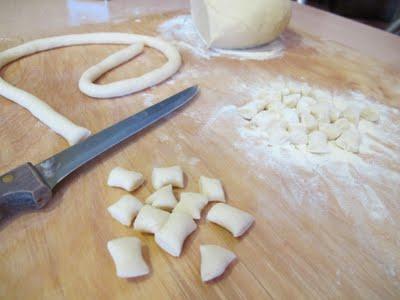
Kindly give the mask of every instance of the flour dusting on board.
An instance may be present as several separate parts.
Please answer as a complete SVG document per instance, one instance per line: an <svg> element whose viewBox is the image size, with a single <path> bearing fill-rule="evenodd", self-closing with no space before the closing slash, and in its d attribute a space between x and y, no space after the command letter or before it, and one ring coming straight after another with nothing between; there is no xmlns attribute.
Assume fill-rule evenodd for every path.
<svg viewBox="0 0 400 300"><path fill-rule="evenodd" d="M185 50L189 50L194 54L203 58L209 59L213 57L223 57L242 60L264 60L276 58L282 56L284 51L284 46L281 40L279 39L264 46L249 49L239 50L228 50L224 49L208 48L197 31L190 15L181 15L168 20L161 24L158 29L164 39L171 41L179 48Z"/></svg>
<svg viewBox="0 0 400 300"><path fill-rule="evenodd" d="M248 122L240 117L237 110L230 105L224 106L213 114L204 127L211 128L221 134L234 137L232 143L239 156L248 164L252 174L265 183L269 188L273 188L289 203L296 206L311 205L313 210L309 213L318 215L318 211L323 211L326 207L328 200L335 201L345 215L353 218L357 223L361 223L365 216L374 222L390 221L391 217L387 203L398 207L397 199L400 192L400 173L399 166L393 166L393 161L400 161L400 128L399 124L400 114L399 110L384 105L370 99L358 92L350 92L345 95L351 104L360 106L367 105L378 111L380 115L380 120L377 124L361 119L359 129L363 133L360 153L356 154L345 151L337 147L332 147L332 152L327 154L315 154L307 152L304 147L296 147L292 145L276 146L270 146L265 139L265 132L248 127ZM260 88L257 84L244 84L236 86L235 91L238 95L247 95L246 101L255 100Z"/></svg>

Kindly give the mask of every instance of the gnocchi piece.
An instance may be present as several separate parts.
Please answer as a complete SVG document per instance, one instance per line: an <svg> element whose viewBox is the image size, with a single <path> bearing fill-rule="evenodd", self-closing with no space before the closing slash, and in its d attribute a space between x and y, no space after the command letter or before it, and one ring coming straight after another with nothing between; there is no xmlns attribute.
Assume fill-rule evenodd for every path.
<svg viewBox="0 0 400 300"><path fill-rule="evenodd" d="M218 179L210 178L203 176L201 176L199 180L199 185L200 193L206 196L209 202L210 201L214 201L225 202L225 196L223 187L221 181Z"/></svg>
<svg viewBox="0 0 400 300"><path fill-rule="evenodd" d="M128 278L141 276L145 275L149 273L149 268L144 260L142 255L141 242L138 238L134 237L123 237L108 241L107 246L109 252L114 262L116 269L117 276L123 278Z"/></svg>
<svg viewBox="0 0 400 300"><path fill-rule="evenodd" d="M296 107L297 104L301 97L301 94L297 93L295 94L291 94L283 97L283 104L290 108L292 108Z"/></svg>
<svg viewBox="0 0 400 300"><path fill-rule="evenodd" d="M328 103L332 102L333 98L332 94L329 91L320 89L314 89L311 91L311 95L320 102L328 102Z"/></svg>
<svg viewBox="0 0 400 300"><path fill-rule="evenodd" d="M303 114L305 113L310 114L311 112L311 111L310 107L317 102L313 98L306 96L302 96L299 100L296 106L297 113L299 114Z"/></svg>
<svg viewBox="0 0 400 300"><path fill-rule="evenodd" d="M203 282L209 281L213 279L218 277L223 274L228 266L236 259L236 255L232 252L222 247L215 245L200 245L201 265L201 278Z"/></svg>
<svg viewBox="0 0 400 300"><path fill-rule="evenodd" d="M373 108L369 107L365 108L361 111L361 118L362 118L369 121L374 122L380 121L379 120L379 115L377 111Z"/></svg>
<svg viewBox="0 0 400 300"><path fill-rule="evenodd" d="M282 89L281 92L282 97L290 94L291 93L289 89L289 88L286 87Z"/></svg>
<svg viewBox="0 0 400 300"><path fill-rule="evenodd" d="M343 132L351 127L351 123L346 119L344 118L339 118L334 124L339 131L340 129L340 133L344 133Z"/></svg>
<svg viewBox="0 0 400 300"><path fill-rule="evenodd" d="M239 108L238 109L239 114L245 119L250 120L258 113L266 108L266 104L268 104L264 101L258 100L255 100L244 105Z"/></svg>
<svg viewBox="0 0 400 300"><path fill-rule="evenodd" d="M252 125L253 126L263 128L267 128L271 126L271 124L278 120L279 120L280 116L279 113L268 111L263 111L259 113L252 119L251 123Z"/></svg>
<svg viewBox="0 0 400 300"><path fill-rule="evenodd" d="M322 102L314 104L310 107L311 113L319 122L328 123L330 123L330 105L327 103Z"/></svg>
<svg viewBox="0 0 400 300"><path fill-rule="evenodd" d="M127 191L132 191L136 189L141 185L143 184L144 180L144 178L142 174L134 171L130 171L120 167L114 167L116 168L112 169L108 177L108 181L107 182L108 186L114 187L118 187L126 190Z"/></svg>
<svg viewBox="0 0 400 300"><path fill-rule="evenodd" d="M285 105L280 101L274 101L269 103L268 103L267 107L269 111L274 112L278 112L285 108Z"/></svg>
<svg viewBox="0 0 400 300"><path fill-rule="evenodd" d="M207 220L211 222L215 223L223 227L232 233L234 237L238 237L244 234L250 227L254 223L254 218L250 214L239 209L231 206L224 203L218 203L213 206L210 210L207 215Z"/></svg>
<svg viewBox="0 0 400 300"><path fill-rule="evenodd" d="M298 145L306 145L308 142L308 138L306 130L303 126L299 125L298 126L294 126L290 127L289 135L289 139L291 143L291 144Z"/></svg>
<svg viewBox="0 0 400 300"><path fill-rule="evenodd" d="M306 83L302 83L301 86L301 93L303 96L307 96L311 93L311 89L310 85Z"/></svg>
<svg viewBox="0 0 400 300"><path fill-rule="evenodd" d="M329 117L330 115L330 121L333 122L337 121L340 117L341 115L341 111L338 109L333 105L331 105L330 110Z"/></svg>
<svg viewBox="0 0 400 300"><path fill-rule="evenodd" d="M309 132L314 130L318 127L318 123L314 116L306 113L301 115L301 122L304 126Z"/></svg>
<svg viewBox="0 0 400 300"><path fill-rule="evenodd" d="M342 132L335 124L325 123L320 123L319 126L319 131L323 132L326 136L327 136L328 140L334 140L338 138Z"/></svg>
<svg viewBox="0 0 400 300"><path fill-rule="evenodd" d="M204 195L199 193L185 192L186 193L181 193L179 202L176 206L173 211L176 212L181 212L186 213L192 216L193 219L200 219L202 209L207 205L208 201L207 197Z"/></svg>
<svg viewBox="0 0 400 300"><path fill-rule="evenodd" d="M284 108L281 112L281 118L289 124L298 124L299 122L299 118L297 113L295 109Z"/></svg>
<svg viewBox="0 0 400 300"><path fill-rule="evenodd" d="M175 187L183 188L184 186L184 179L183 172L180 166L171 166L173 167L159 168L154 168L152 174L152 185L155 190L157 190L166 185L170 184Z"/></svg>
<svg viewBox="0 0 400 300"><path fill-rule="evenodd" d="M312 153L322 154L323 153L329 153L330 151L329 146L327 142L327 138L326 134L320 131L314 131L309 135L308 146L308 151Z"/></svg>
<svg viewBox="0 0 400 300"><path fill-rule="evenodd" d="M131 226L133 220L136 216L143 205L137 198L131 195L123 195L118 201L107 208L107 209L111 216L122 224L126 226Z"/></svg>
<svg viewBox="0 0 400 300"><path fill-rule="evenodd" d="M336 109L337 109L341 112L342 112L347 108L349 100L348 100L343 96L339 95L335 95L333 99L333 103Z"/></svg>
<svg viewBox="0 0 400 300"><path fill-rule="evenodd" d="M156 208L165 209L169 210L174 208L177 204L177 201L173 192L172 185L170 184L168 185L163 187L156 191L148 197L145 201L146 204L149 204Z"/></svg>
<svg viewBox="0 0 400 300"><path fill-rule="evenodd" d="M161 229L161 227L165 224L167 220L170 215L170 213L160 209L153 207L149 205L144 205L138 214L135 220L134 225L134 230L154 234Z"/></svg>
<svg viewBox="0 0 400 300"><path fill-rule="evenodd" d="M287 84L287 86L291 93L295 94L297 93L301 93L302 89L302 83L295 81L289 81Z"/></svg>
<svg viewBox="0 0 400 300"><path fill-rule="evenodd" d="M359 152L359 148L361 141L361 137L358 131L354 128L351 128L347 130L335 141L336 145L344 150L350 152L357 153Z"/></svg>
<svg viewBox="0 0 400 300"><path fill-rule="evenodd" d="M348 106L343 112L343 117L347 119L350 122L356 125L358 125L360 116L360 111L357 107L353 106Z"/></svg>
<svg viewBox="0 0 400 300"><path fill-rule="evenodd" d="M178 257L180 256L185 239L198 227L190 215L186 213L178 212L173 212L170 216L167 221L164 225L155 235L155 240L158 245L159 246L168 253L173 256Z"/></svg>

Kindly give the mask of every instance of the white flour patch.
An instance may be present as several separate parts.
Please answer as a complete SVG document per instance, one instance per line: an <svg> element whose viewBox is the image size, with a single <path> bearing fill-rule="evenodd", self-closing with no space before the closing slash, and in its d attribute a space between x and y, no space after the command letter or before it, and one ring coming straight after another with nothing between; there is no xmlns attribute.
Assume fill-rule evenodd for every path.
<svg viewBox="0 0 400 300"><path fill-rule="evenodd" d="M264 46L249 49L237 50L232 50L209 48L207 46L197 31L190 15L180 15L169 20L161 24L158 28L158 30L163 38L174 43L179 49L188 50L195 55L204 58L209 59L213 57L224 57L232 59L247 60L266 60L281 57L284 52L284 45L281 39L279 39Z"/></svg>

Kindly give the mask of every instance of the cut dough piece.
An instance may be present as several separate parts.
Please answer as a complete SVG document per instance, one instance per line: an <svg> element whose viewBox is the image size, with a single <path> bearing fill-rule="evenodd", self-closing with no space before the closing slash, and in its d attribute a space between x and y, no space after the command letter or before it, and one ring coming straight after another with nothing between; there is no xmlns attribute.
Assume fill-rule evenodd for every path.
<svg viewBox="0 0 400 300"><path fill-rule="evenodd" d="M102 32L98 33L79 34L60 36L34 40L7 50L0 52L0 69L4 66L18 59L38 52L61 47L86 44L127 44L133 45L112 55L101 62L84 73L79 82L79 87L82 92L91 97L104 98L118 97L140 91L163 81L167 79L178 70L181 64L181 58L179 53L176 48L158 38L142 35L123 33ZM70 145L76 144L90 135L90 131L76 125L66 118L52 109L49 105L33 95L18 88L8 83L0 77L0 95L11 100L27 109L38 119L67 140ZM109 70L129 60L140 52L143 48L143 44L156 49L163 53L167 58L167 62L161 67L139 77L119 81L102 85L91 83L92 78L101 76L100 70L104 72Z"/></svg>
<svg viewBox="0 0 400 300"><path fill-rule="evenodd" d="M295 109L292 109L286 108L282 110L280 114L281 114L281 118L287 122L287 124L299 124L299 118L297 113Z"/></svg>
<svg viewBox="0 0 400 300"><path fill-rule="evenodd" d="M364 108L361 112L361 117L366 120L373 122L375 122L379 121L379 116L378 111L371 107L366 107L368 108Z"/></svg>
<svg viewBox="0 0 400 300"><path fill-rule="evenodd" d="M343 117L345 118L350 122L356 125L358 125L360 116L360 111L357 107L350 105L352 106L347 107L343 112Z"/></svg>
<svg viewBox="0 0 400 300"><path fill-rule="evenodd" d="M201 277L203 282L209 281L213 279L218 277L223 274L230 263L236 259L236 255L232 252L226 249L216 245L200 245L201 263Z"/></svg>
<svg viewBox="0 0 400 300"><path fill-rule="evenodd" d="M301 94L297 93L298 94L291 94L283 97L283 104L290 108L292 108L296 107L297 104L301 97Z"/></svg>
<svg viewBox="0 0 400 300"><path fill-rule="evenodd" d="M328 103L322 102L314 104L315 105L310 106L311 112L320 123L330 123L330 104Z"/></svg>
<svg viewBox="0 0 400 300"><path fill-rule="evenodd" d="M341 134L342 132L335 124L325 123L320 123L319 126L319 131L323 132L326 136L327 136L328 140L334 140L338 138Z"/></svg>
<svg viewBox="0 0 400 300"><path fill-rule="evenodd" d="M152 185L155 190L157 190L166 185L171 184L171 185L176 187L183 188L184 186L184 181L183 172L180 166L171 166L173 167L161 168L154 168L152 174Z"/></svg>
<svg viewBox="0 0 400 300"><path fill-rule="evenodd" d="M276 80L269 82L269 86L270 86L272 90L279 91L283 90L283 89L287 88L286 83L281 79L277 80Z"/></svg>
<svg viewBox="0 0 400 300"><path fill-rule="evenodd" d="M264 109L265 109L266 105L267 105L266 101L259 100L255 100L244 105L239 108L238 109L239 114L245 119L250 120L258 113Z"/></svg>
<svg viewBox="0 0 400 300"><path fill-rule="evenodd" d="M264 91L259 95L260 100L265 101L266 105L267 104L277 101L281 101L282 97L282 95L281 90L277 89L268 89Z"/></svg>
<svg viewBox="0 0 400 300"><path fill-rule="evenodd" d="M191 13L194 23L203 39L209 47L225 48L230 49L248 48L263 45L273 40L285 29L289 22L291 14L291 4L289 0L261 0L249 5L241 0L222 1L214 0L191 0Z"/></svg>
<svg viewBox="0 0 400 300"><path fill-rule="evenodd" d="M326 134L320 131L313 131L309 136L308 147L308 151L312 153L322 154L323 153L329 153L330 151L329 146L327 142L327 138Z"/></svg>
<svg viewBox="0 0 400 300"><path fill-rule="evenodd" d="M141 242L138 238L134 237L124 237L108 241L107 246L108 250L114 262L116 268L117 276L123 278L128 278L141 276L145 275L149 273L149 268L144 260L142 255Z"/></svg>
<svg viewBox="0 0 400 300"><path fill-rule="evenodd" d="M341 148L349 152L357 153L359 152L359 148L361 141L361 137L358 131L359 130L353 129L355 128L351 128L343 132L343 133L336 141L336 145Z"/></svg>
<svg viewBox="0 0 400 300"><path fill-rule="evenodd" d="M280 119L280 114L276 112L268 111L262 111L259 113L252 119L251 124L252 126L262 128L267 128L271 127L271 123L272 124Z"/></svg>
<svg viewBox="0 0 400 300"><path fill-rule="evenodd" d="M172 186L171 184L166 186L165 186L151 194L145 201L146 204L149 204L157 208L170 210L172 209L176 206L177 202L177 201L173 192Z"/></svg>
<svg viewBox="0 0 400 300"><path fill-rule="evenodd" d="M281 101L276 101L268 103L267 107L270 112L279 112L286 107L285 106Z"/></svg>
<svg viewBox="0 0 400 300"><path fill-rule="evenodd" d="M185 192L180 194L180 200L179 202L174 209L174 212L181 212L186 213L192 216L193 219L200 219L202 209L207 205L208 201L207 197L205 195L198 193Z"/></svg>
<svg viewBox="0 0 400 300"><path fill-rule="evenodd" d="M136 216L143 205L140 200L135 197L131 195L124 195L115 203L107 208L107 209L111 216L122 224L126 226L131 226L133 220Z"/></svg>
<svg viewBox="0 0 400 300"><path fill-rule="evenodd" d="M336 122L341 116L341 111L338 109L333 105L331 105L330 110L330 121L332 122Z"/></svg>
<svg viewBox="0 0 400 300"><path fill-rule="evenodd" d="M281 92L282 96L285 96L290 94L291 93L289 89L289 88L286 87L282 89Z"/></svg>
<svg viewBox="0 0 400 300"><path fill-rule="evenodd" d="M160 209L153 207L149 205L144 205L138 214L135 220L134 225L134 230L155 234L165 223L169 217L170 213Z"/></svg>
<svg viewBox="0 0 400 300"><path fill-rule="evenodd" d="M290 127L289 135L289 139L292 144L297 145L306 145L308 142L308 138L306 130L303 126L299 125L298 126L294 126Z"/></svg>
<svg viewBox="0 0 400 300"><path fill-rule="evenodd" d="M309 132L316 129L318 127L318 123L314 116L311 115L311 114L303 113L305 114L301 114L301 122L303 125L308 131Z"/></svg>
<svg viewBox="0 0 400 300"><path fill-rule="evenodd" d="M225 202L225 196L223 187L221 182L219 179L209 178L204 176L200 176L199 183L199 185L200 193L206 196L209 202L210 201L214 201Z"/></svg>
<svg viewBox="0 0 400 300"><path fill-rule="evenodd" d="M316 103L316 100L310 97L306 96L302 96L299 100L296 106L297 113L300 115L303 114L310 114L311 112L311 106Z"/></svg>
<svg viewBox="0 0 400 300"><path fill-rule="evenodd" d="M309 84L307 83L302 83L301 88L301 92L302 96L308 96L311 92L312 89L311 88Z"/></svg>
<svg viewBox="0 0 400 300"><path fill-rule="evenodd" d="M109 175L107 184L112 187L118 187L126 190L127 191L132 191L136 189L141 185L143 184L144 180L144 178L142 174L134 171L130 171L120 167L115 167L110 173Z"/></svg>
<svg viewBox="0 0 400 300"><path fill-rule="evenodd" d="M217 224L223 227L228 230L232 233L234 237L238 237L244 234L250 227L254 223L254 218L248 213L234 207L228 205L224 203L218 203L213 206L208 213L207 220Z"/></svg>
<svg viewBox="0 0 400 300"><path fill-rule="evenodd" d="M198 227L190 215L186 213L178 212L173 212L170 216L167 221L164 225L155 235L155 240L158 245L164 250L171 255L176 257L180 256L185 239Z"/></svg>
<svg viewBox="0 0 400 300"><path fill-rule="evenodd" d="M352 125L348 120L344 118L339 118L334 124L340 131L340 133L342 133L351 127Z"/></svg>
<svg viewBox="0 0 400 300"><path fill-rule="evenodd" d="M320 102L326 102L331 103L333 99L333 98L332 94L328 91L320 89L313 89L310 94L316 99Z"/></svg>

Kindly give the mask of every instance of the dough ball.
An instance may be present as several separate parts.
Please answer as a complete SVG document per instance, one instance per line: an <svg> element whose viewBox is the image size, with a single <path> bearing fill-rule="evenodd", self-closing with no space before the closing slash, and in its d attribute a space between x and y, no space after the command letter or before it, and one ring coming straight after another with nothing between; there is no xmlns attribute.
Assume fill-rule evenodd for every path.
<svg viewBox="0 0 400 300"><path fill-rule="evenodd" d="M250 3L242 0L191 0L191 12L194 23L203 39L209 47L226 48L232 49L237 48L249 48L265 44L277 38L281 32L285 29L289 22L291 14L291 1L287 0L255 0Z"/></svg>

